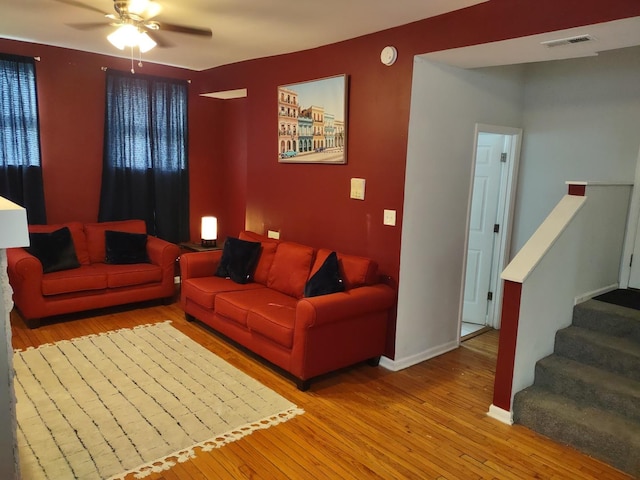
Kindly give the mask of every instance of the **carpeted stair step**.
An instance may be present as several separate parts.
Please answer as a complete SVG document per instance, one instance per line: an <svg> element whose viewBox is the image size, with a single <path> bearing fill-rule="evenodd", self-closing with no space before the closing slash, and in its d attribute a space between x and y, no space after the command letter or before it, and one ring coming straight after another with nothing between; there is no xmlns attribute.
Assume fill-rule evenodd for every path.
<svg viewBox="0 0 640 480"><path fill-rule="evenodd" d="M632 421L628 418L604 410L582 405L565 397L557 395L537 386L533 386L517 393L514 399L514 421L559 442L571 445L575 448L634 476L640 476L640 423Z"/></svg>
<svg viewBox="0 0 640 480"><path fill-rule="evenodd" d="M629 339L612 336L576 326L571 326L557 331L555 341L555 353L573 360L610 371L627 377L640 382L640 344Z"/></svg>
<svg viewBox="0 0 640 480"><path fill-rule="evenodd" d="M636 422L640 422L640 382L605 370L581 363L558 355L553 354L537 362L535 373L535 385L547 389L553 393L566 396L583 405L589 405L600 408L606 411L615 412L625 416Z"/></svg>
<svg viewBox="0 0 640 480"><path fill-rule="evenodd" d="M572 325L581 327L615 336L622 337L633 340L640 343L640 310L638 310L596 300L590 300L574 306Z"/></svg>

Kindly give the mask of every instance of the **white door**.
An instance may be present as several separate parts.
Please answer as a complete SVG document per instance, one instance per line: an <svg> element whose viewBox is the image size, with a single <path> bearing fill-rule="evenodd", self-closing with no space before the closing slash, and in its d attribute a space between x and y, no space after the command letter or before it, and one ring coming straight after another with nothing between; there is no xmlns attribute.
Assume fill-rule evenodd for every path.
<svg viewBox="0 0 640 480"><path fill-rule="evenodd" d="M500 195L503 163L502 161L505 144L505 136L500 134L486 133L478 133L475 169L469 224L469 234L462 321L486 326L487 322L488 297L491 283L494 248L496 241L496 234L494 228L498 214L498 207Z"/></svg>

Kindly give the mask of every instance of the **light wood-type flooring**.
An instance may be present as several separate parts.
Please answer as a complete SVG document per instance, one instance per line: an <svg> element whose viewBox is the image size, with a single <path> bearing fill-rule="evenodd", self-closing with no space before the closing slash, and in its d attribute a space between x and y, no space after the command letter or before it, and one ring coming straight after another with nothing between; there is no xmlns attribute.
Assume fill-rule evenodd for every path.
<svg viewBox="0 0 640 480"><path fill-rule="evenodd" d="M256 432L238 441L208 453L198 452L197 458L145 478L152 480L229 479L512 479L628 479L632 478L600 462L547 439L521 426L507 426L485 415L491 403L499 332L491 331L466 341L456 350L399 372L392 372L363 364L315 382L307 392L298 391L293 382L241 350L222 340L201 324L186 322L178 304L167 305L147 304L136 308L103 310L90 315L68 316L62 322L46 323L39 329L29 330L18 316L12 311L13 346L20 348L121 328L171 319L174 326L224 359L303 408L306 413L280 425Z"/></svg>

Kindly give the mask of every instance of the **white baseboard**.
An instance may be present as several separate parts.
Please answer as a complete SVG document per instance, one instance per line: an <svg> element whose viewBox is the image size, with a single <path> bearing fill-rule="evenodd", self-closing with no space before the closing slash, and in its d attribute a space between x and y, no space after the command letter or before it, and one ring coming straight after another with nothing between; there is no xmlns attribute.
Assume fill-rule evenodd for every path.
<svg viewBox="0 0 640 480"><path fill-rule="evenodd" d="M513 425L513 416L512 412L503 409L492 404L489 409L487 413L488 416L508 425Z"/></svg>
<svg viewBox="0 0 640 480"><path fill-rule="evenodd" d="M590 299L596 296L615 290L620 287L618 283L615 283L610 285L581 295L574 298L574 305L577 305Z"/></svg>
<svg viewBox="0 0 640 480"><path fill-rule="evenodd" d="M457 340L456 340L424 351L401 359L393 359L393 360L383 356L380 362L380 366L392 371L399 371L417 364L455 349L458 348L459 344Z"/></svg>

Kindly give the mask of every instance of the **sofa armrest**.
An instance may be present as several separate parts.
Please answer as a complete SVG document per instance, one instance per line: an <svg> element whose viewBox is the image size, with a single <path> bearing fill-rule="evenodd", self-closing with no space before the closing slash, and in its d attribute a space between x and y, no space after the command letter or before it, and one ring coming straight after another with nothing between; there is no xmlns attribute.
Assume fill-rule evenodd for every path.
<svg viewBox="0 0 640 480"><path fill-rule="evenodd" d="M396 300L395 292L391 287L382 284L359 287L345 292L300 299L297 304L296 311L296 328L307 329L330 323L339 322L351 318L391 309Z"/></svg>
<svg viewBox="0 0 640 480"><path fill-rule="evenodd" d="M222 256L222 250L210 250L212 251L196 252L192 252L180 255L180 273L183 281L190 278L195 278L212 276L216 271Z"/></svg>
<svg viewBox="0 0 640 480"><path fill-rule="evenodd" d="M170 266L172 270L175 266L175 262L179 256L180 250L178 246L160 238L148 235L147 238L147 253L152 264L165 268Z"/></svg>
<svg viewBox="0 0 640 480"><path fill-rule="evenodd" d="M23 248L9 248L7 251L7 271L14 294L14 302L18 305L34 305L42 301L42 292L43 270L42 264L38 259Z"/></svg>
<svg viewBox="0 0 640 480"><path fill-rule="evenodd" d="M7 251L7 261L8 273L17 280L22 282L28 280L33 280L34 284L40 285L43 277L43 268L41 262L24 248L9 248Z"/></svg>

